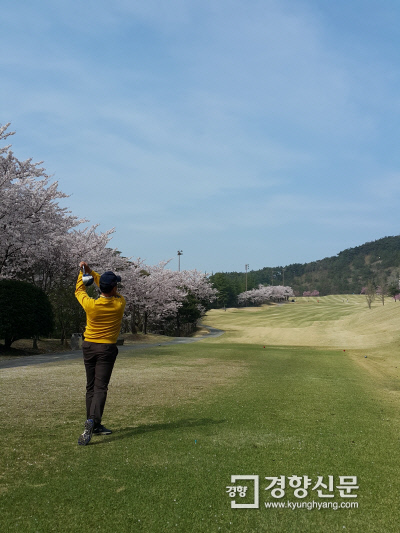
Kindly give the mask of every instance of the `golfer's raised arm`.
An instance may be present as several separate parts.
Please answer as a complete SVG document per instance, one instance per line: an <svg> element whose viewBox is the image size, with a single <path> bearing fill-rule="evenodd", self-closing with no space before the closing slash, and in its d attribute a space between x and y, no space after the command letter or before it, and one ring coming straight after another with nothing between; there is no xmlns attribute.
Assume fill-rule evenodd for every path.
<svg viewBox="0 0 400 533"><path fill-rule="evenodd" d="M77 281L75 291L75 295L79 302L83 307L86 311L88 305L94 300L90 298L86 291L86 287L83 282L82 279L83 274L82 270L80 270ZM91 269L91 275L93 278L95 284L99 287L100 278L100 274Z"/></svg>
<svg viewBox="0 0 400 533"><path fill-rule="evenodd" d="M93 273L92 272L92 269L90 267L85 261L81 261L79 264L80 269L82 270L84 268L86 273L89 274Z"/></svg>

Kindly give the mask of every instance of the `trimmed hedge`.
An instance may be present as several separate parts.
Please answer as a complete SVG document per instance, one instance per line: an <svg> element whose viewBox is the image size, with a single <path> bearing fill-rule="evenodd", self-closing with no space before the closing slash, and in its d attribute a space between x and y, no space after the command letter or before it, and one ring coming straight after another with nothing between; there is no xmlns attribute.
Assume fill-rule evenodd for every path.
<svg viewBox="0 0 400 533"><path fill-rule="evenodd" d="M54 325L53 312L50 302L46 294L39 288L31 284L25 282L6 279L0 280L0 338L5 340L5 348L9 348L14 341L24 338L31 338L37 336L49 334L53 329Z"/></svg>

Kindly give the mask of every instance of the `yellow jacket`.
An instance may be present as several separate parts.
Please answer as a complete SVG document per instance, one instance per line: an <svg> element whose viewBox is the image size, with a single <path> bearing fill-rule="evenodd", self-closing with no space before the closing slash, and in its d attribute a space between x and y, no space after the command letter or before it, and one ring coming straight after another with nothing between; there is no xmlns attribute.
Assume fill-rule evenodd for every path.
<svg viewBox="0 0 400 533"><path fill-rule="evenodd" d="M115 344L118 338L126 302L124 297L118 293L113 297L108 297L100 296L97 300L88 296L85 286L82 281L82 272L80 272L78 278L76 286L75 295L78 300L84 309L86 313L87 322L85 332L85 340L89 342L109 344ZM92 270L91 273L97 286L99 286L100 274Z"/></svg>

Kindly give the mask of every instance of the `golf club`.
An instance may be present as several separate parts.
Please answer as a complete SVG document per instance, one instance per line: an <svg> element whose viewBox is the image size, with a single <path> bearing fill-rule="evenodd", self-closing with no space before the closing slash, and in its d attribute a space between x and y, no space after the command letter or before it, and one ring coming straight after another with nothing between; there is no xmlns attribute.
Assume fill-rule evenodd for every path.
<svg viewBox="0 0 400 533"><path fill-rule="evenodd" d="M90 275L85 273L85 269L83 265L82 269L83 273L82 277L82 281L85 286L90 286L94 281L94 280L93 276Z"/></svg>

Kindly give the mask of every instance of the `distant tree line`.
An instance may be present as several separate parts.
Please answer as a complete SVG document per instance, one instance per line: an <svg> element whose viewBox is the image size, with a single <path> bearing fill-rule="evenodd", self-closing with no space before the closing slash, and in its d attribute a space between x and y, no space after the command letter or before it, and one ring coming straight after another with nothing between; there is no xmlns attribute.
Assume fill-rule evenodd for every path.
<svg viewBox="0 0 400 533"><path fill-rule="evenodd" d="M360 294L362 289L370 283L376 287L380 286L385 294L398 293L400 270L400 236L393 236L366 243L357 247L344 250L335 256L304 264L296 263L285 266L266 267L259 270L254 270L247 273L247 284L248 290L256 288L260 285L281 285L290 286L297 296L316 291L321 296L333 294ZM238 295L245 291L246 275L242 272L217 272L210 277L214 287L220 292L214 306L238 306Z"/></svg>

